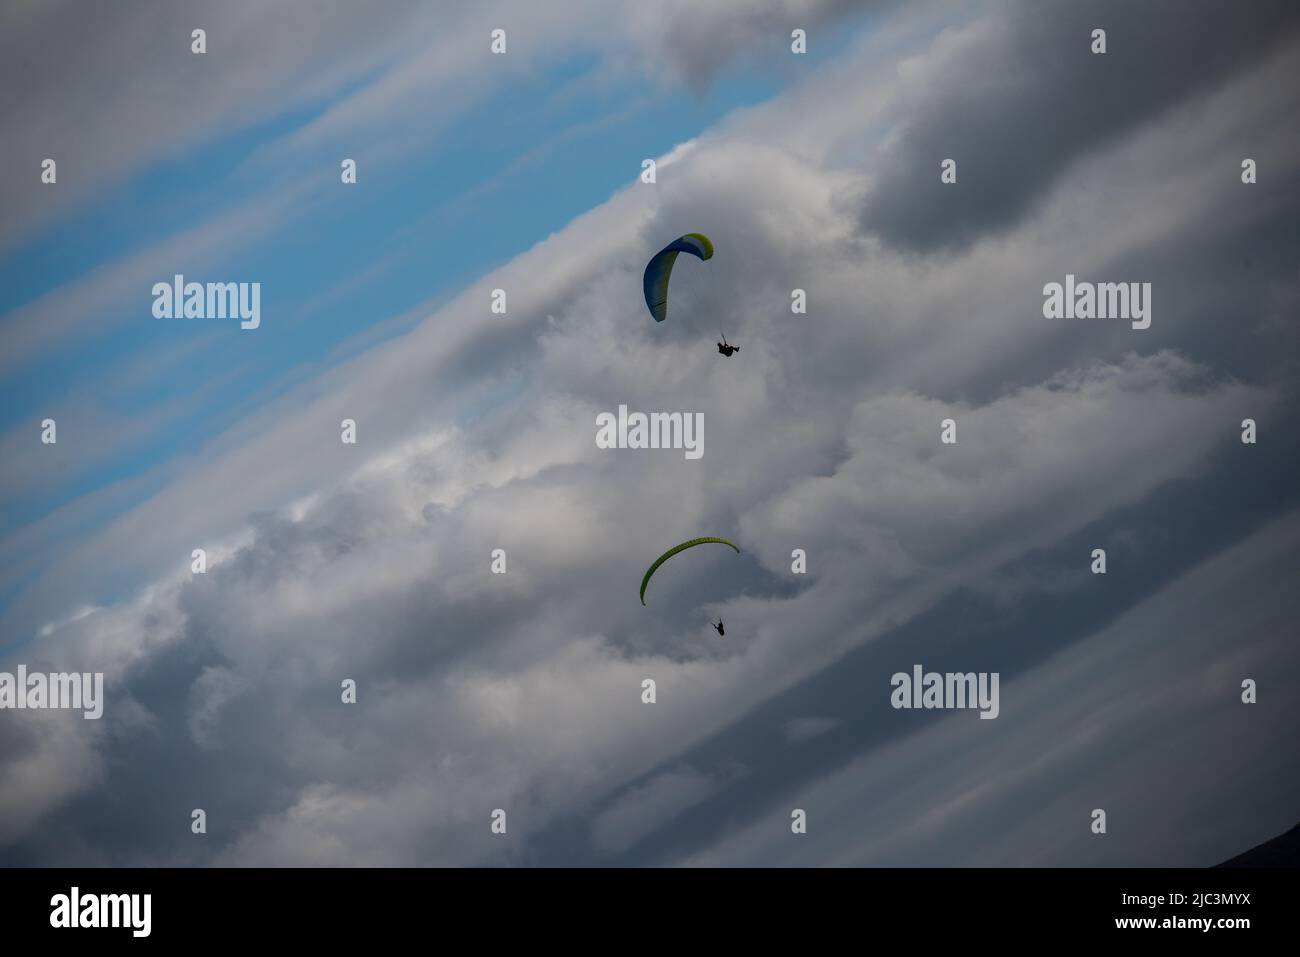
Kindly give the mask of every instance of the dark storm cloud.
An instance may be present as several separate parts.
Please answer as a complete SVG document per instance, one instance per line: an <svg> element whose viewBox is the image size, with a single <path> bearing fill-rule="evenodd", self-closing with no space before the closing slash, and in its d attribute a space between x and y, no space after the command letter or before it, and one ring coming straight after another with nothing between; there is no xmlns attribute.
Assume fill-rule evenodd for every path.
<svg viewBox="0 0 1300 957"><path fill-rule="evenodd" d="M1033 0L997 8L997 16L951 38L949 49L924 76L913 76L919 91L903 98L896 116L898 138L866 161L873 180L860 217L863 229L905 249L927 252L966 244L984 235L1004 232L1022 218L1079 160L1105 149L1173 105L1212 89L1239 71L1255 65L1300 32L1300 5L1286 0L1227 3L1217 0L1107 0L1091 3ZM958 162L957 184L940 183L940 162L951 157ZM1106 30L1107 52L1099 56L1090 52L1094 27Z"/></svg>

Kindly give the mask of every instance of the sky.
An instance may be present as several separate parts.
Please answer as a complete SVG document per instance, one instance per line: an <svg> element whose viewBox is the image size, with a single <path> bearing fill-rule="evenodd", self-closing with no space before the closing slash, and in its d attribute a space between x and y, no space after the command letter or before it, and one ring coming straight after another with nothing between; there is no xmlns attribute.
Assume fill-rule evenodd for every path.
<svg viewBox="0 0 1300 957"><path fill-rule="evenodd" d="M1204 866L1271 838L1300 820L1295 570L1300 551L1300 463L1295 444L1300 286L1300 9L1289 3L760 0L439 4L133 3L10 2L0 20L0 670L103 672L105 713L0 709L0 866ZM261 324L155 318L151 288L173 278L261 283ZM596 416L619 409L703 413L704 453L597 447ZM893 708L891 675L925 670L999 674L1000 713ZM1043 318L1045 284L1078 281L1150 283L1150 322ZM654 252L687 231L709 234L712 260L679 259L664 324L647 314L640 274ZM655 555L696 535L725 535L741 549L693 549L660 569L642 606L633 591Z"/></svg>

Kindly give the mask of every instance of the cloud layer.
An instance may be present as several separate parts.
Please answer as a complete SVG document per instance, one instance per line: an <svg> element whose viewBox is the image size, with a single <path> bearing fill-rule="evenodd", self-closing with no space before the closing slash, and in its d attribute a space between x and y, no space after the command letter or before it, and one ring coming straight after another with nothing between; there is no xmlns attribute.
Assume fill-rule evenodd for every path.
<svg viewBox="0 0 1300 957"><path fill-rule="evenodd" d="M656 186L632 185L467 290L396 340L365 351L262 408L176 471L150 501L81 541L23 587L2 621L8 638L44 635L12 658L40 668L106 671L110 695L103 722L31 711L0 716L0 861L15 863L402 865L626 863L867 864L1205 864L1280 831L1295 818L1299 766L1275 757L1297 715L1276 697L1295 664L1286 571L1296 559L1298 466L1284 438L1294 399L1297 221L1296 42L1289 8L1263 4L1247 26L1189 26L1173 6L1104 8L1112 53L1087 54L1092 17L1029 15L1019 6L901 8L850 44L838 61L661 159ZM891 711L888 676L912 665L1003 673L1002 716L995 721ZM1153 326L1042 319L1042 286L1066 275L1154 283ZM705 456L595 448L595 415L618 408L705 412ZM679 266L670 321L649 323L640 300L640 266L668 237L703 229L719 254ZM694 534L727 534L743 548L663 569L647 609L633 594L649 557ZM768 42L722 18L725 59L743 59ZM842 14L841 4L773 5L753 23ZM699 51L664 41L682 83L707 80ZM1276 684L1253 709L1238 703L1240 679L1272 673ZM1116 823L1105 844L1088 843L1088 812L1102 806ZM939 184L939 160L960 153L959 188ZM743 350L729 361L710 351L720 329ZM1239 182L1241 156L1260 160L1260 184ZM808 809L809 835L789 834L790 808ZM484 308L494 287L509 290L508 316ZM193 547L210 549L207 575L189 575ZM1110 553L1106 578L1088 572L1093 547ZM358 446L338 442L340 419L358 421ZM1239 442L1244 417L1259 422L1260 445ZM194 807L208 811L208 835L188 831ZM488 830L494 808L508 810L507 836ZM808 315L790 314L793 288L807 290ZM942 420L957 421L957 445L939 443ZM492 549L507 551L508 574L490 573ZM808 552L808 574L791 574L792 549ZM358 704L339 703L346 678L358 682ZM123 600L111 583L149 581ZM691 26L683 6L663 37Z"/></svg>

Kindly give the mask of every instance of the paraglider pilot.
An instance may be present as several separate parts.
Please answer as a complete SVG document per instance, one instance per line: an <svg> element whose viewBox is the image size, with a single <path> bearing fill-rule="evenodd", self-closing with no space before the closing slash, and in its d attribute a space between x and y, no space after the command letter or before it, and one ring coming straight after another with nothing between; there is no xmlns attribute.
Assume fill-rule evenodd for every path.
<svg viewBox="0 0 1300 957"><path fill-rule="evenodd" d="M717 624L710 623L716 629L720 636L725 636L725 628L721 618Z"/></svg>

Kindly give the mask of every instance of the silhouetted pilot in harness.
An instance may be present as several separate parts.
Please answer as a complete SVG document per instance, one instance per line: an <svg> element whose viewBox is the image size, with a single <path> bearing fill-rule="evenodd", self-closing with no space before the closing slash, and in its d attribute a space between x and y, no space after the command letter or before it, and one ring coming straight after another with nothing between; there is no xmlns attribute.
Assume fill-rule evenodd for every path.
<svg viewBox="0 0 1300 957"><path fill-rule="evenodd" d="M723 335L723 341L716 344L717 345L719 353L729 358L734 353L739 351L739 346L733 346L727 343L725 336Z"/></svg>
<svg viewBox="0 0 1300 957"><path fill-rule="evenodd" d="M721 618L717 624L710 623L716 629L720 636L725 636L725 628L723 623Z"/></svg>

